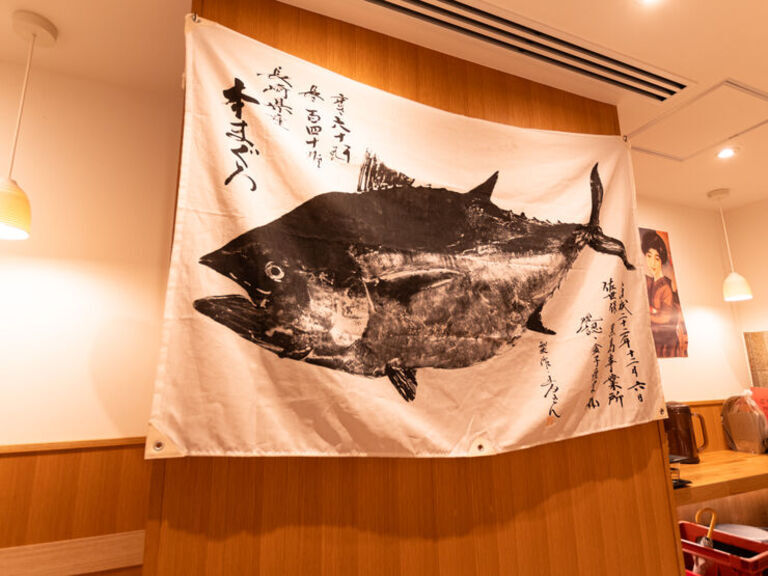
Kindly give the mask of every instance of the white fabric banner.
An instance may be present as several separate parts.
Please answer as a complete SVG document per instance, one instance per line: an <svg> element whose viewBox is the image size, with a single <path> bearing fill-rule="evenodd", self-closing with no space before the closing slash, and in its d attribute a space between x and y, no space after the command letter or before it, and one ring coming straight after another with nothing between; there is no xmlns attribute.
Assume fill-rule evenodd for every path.
<svg viewBox="0 0 768 576"><path fill-rule="evenodd" d="M147 456L235 455L469 456L496 453L663 418L664 408L650 328L646 290L636 226L630 157L621 138L522 129L445 112L366 86L262 44L209 21L187 18L186 108L177 215L164 322L164 335L147 447Z"/></svg>

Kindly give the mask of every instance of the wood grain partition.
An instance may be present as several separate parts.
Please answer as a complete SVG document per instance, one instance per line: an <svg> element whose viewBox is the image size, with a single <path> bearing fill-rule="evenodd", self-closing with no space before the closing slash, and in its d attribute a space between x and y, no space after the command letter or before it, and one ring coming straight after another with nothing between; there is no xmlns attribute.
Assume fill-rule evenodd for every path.
<svg viewBox="0 0 768 576"><path fill-rule="evenodd" d="M76 546L81 539L97 538L96 546L102 547L111 540L116 540L115 557L126 557L119 541L122 535L133 535L131 542L136 542L136 532L145 530L150 506L150 489L153 475L163 471L163 463L152 464L143 460L143 445L135 441L118 440L105 442L6 447L0 448L0 574L40 574L39 557L45 556L52 542L61 552L55 560L73 564L80 563L78 557L88 556L88 547ZM107 550L102 556L101 565L124 567L104 573L125 576L139 576L142 568L111 561ZM141 547L138 548L139 560L127 563L140 564Z"/></svg>
<svg viewBox="0 0 768 576"><path fill-rule="evenodd" d="M672 576L682 573L671 488L668 481L663 428L657 422L506 454L473 459L195 458L166 461L162 486L153 487L152 519L147 529L144 575L387 575L419 576L570 575ZM196 0L192 7L197 13L282 50L368 84L449 111L524 127L617 135L619 127L615 108L463 61L270 0Z"/></svg>

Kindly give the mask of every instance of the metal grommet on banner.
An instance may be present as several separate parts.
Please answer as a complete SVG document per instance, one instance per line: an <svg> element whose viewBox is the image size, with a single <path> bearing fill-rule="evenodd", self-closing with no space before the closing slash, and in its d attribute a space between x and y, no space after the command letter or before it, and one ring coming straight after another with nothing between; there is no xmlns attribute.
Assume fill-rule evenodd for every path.
<svg viewBox="0 0 768 576"><path fill-rule="evenodd" d="M157 452L161 452L164 448L164 443L161 441L156 441L153 445L153 449Z"/></svg>
<svg viewBox="0 0 768 576"><path fill-rule="evenodd" d="M193 22L197 23L199 20L198 16L196 13L192 13L191 17Z"/></svg>
<svg viewBox="0 0 768 576"><path fill-rule="evenodd" d="M470 455L475 456L489 455L494 453L494 451L491 444L486 437L482 436L474 439L470 448L469 453Z"/></svg>

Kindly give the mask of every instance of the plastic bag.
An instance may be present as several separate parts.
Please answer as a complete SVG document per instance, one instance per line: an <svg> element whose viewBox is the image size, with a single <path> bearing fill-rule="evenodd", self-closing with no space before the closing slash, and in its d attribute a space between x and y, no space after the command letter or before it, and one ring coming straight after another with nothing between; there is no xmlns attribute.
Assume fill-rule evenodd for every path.
<svg viewBox="0 0 768 576"><path fill-rule="evenodd" d="M724 401L721 418L727 442L730 449L744 452L757 453L764 453L768 448L768 420L758 405L753 401L751 390L746 390L742 395L730 397Z"/></svg>

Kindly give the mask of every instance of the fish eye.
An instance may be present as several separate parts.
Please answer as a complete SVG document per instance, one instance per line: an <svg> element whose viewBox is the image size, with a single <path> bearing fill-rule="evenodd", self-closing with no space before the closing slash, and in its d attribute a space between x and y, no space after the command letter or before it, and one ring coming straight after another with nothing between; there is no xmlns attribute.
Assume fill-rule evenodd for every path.
<svg viewBox="0 0 768 576"><path fill-rule="evenodd" d="M267 276L271 279L276 282L280 282L283 278L285 274L282 268L278 265L271 261L265 265L265 272Z"/></svg>

